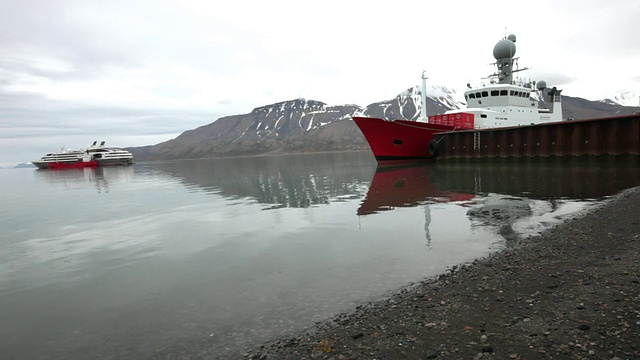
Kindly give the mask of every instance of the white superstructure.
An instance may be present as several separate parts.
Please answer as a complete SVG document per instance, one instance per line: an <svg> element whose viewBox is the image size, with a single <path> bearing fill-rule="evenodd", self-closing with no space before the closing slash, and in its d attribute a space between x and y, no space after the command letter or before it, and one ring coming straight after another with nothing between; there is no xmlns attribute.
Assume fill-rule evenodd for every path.
<svg viewBox="0 0 640 360"><path fill-rule="evenodd" d="M494 128L537 124L562 121L561 90L554 88L545 91L547 84L543 81L528 83L514 79L513 73L527 69L513 69L519 58L514 58L516 50L515 43L516 39L515 35L509 35L508 37L499 41L493 49L493 54L496 61L497 72L489 76L490 82L473 87L469 84L467 90L464 94L468 108L447 111L444 115L467 114L473 114L474 129ZM547 108L540 108L538 98L546 98Z"/></svg>
<svg viewBox="0 0 640 360"><path fill-rule="evenodd" d="M133 163L133 155L128 151L118 148L111 148L105 147L105 142L103 141L98 145L95 140L94 143L85 150L90 155L92 159L97 161L99 166L104 165L128 165Z"/></svg>

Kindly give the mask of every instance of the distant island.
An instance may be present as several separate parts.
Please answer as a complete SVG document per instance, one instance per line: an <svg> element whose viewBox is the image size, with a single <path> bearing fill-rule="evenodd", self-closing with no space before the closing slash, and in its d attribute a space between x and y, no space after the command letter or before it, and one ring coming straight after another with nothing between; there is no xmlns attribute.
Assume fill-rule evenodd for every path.
<svg viewBox="0 0 640 360"><path fill-rule="evenodd" d="M17 165L12 168L35 168L35 166L33 164L29 163L21 163Z"/></svg>

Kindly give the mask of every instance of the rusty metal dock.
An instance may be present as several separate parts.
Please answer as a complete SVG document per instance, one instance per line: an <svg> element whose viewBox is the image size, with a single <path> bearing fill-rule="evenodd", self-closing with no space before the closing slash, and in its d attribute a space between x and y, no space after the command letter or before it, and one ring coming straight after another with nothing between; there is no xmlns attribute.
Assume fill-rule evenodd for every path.
<svg viewBox="0 0 640 360"><path fill-rule="evenodd" d="M476 158L542 157L576 155L620 155L625 154L640 155L640 114L585 120L573 120L535 125L488 129L459 131L436 134L437 148L436 158L441 159Z"/></svg>

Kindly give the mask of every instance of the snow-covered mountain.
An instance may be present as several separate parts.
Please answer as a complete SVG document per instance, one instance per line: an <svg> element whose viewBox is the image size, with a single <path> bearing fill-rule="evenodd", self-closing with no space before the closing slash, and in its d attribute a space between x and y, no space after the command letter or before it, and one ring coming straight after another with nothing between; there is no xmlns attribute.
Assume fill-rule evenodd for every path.
<svg viewBox="0 0 640 360"><path fill-rule="evenodd" d="M415 85L398 94L395 98L374 103L367 106L363 114L364 116L384 118L389 120L400 119L415 120L419 118L421 114L422 103L421 98L421 86ZM458 109L466 106L463 92L459 92L453 89L437 85L428 85L426 93L427 95L427 115L431 115L440 114L451 109Z"/></svg>
<svg viewBox="0 0 640 360"><path fill-rule="evenodd" d="M223 117L210 124L183 133L175 139L149 147L128 148L137 160L176 159L289 152L367 149L367 144L359 130L351 120L353 116L383 117L389 120L398 119L416 120L421 114L421 93L417 85L398 94L395 98L371 104L364 108L357 105L345 105L331 106L319 101L300 98L259 107L247 114ZM458 93L443 86L431 86L427 91L427 106L428 114L438 114L450 109L464 106Z"/></svg>
<svg viewBox="0 0 640 360"><path fill-rule="evenodd" d="M225 156L268 154L299 152L358 150L368 149L368 145L360 131L350 119L354 116L376 117L391 120L397 119L416 120L421 116L421 86L412 86L391 99L373 103L363 108L355 104L331 106L319 101L300 98L258 107L247 114L228 116L196 129L186 131L176 138L153 146L129 148L137 161L154 160L183 159ZM640 108L563 96L563 118L581 119L629 114L640 111ZM441 114L450 109L465 108L464 93L444 86L430 85L427 89L427 115ZM627 92L625 99L638 98Z"/></svg>
<svg viewBox="0 0 640 360"><path fill-rule="evenodd" d="M636 107L640 106L640 94L634 91L629 91L618 95L600 100L600 102L613 105L629 106Z"/></svg>

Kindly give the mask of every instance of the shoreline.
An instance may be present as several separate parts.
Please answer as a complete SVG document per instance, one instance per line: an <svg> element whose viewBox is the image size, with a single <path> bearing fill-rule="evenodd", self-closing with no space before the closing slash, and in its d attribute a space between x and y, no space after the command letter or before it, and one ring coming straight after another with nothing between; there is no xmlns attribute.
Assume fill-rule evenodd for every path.
<svg viewBox="0 0 640 360"><path fill-rule="evenodd" d="M640 186L622 192L581 216L569 219L539 235L524 239L520 244L466 264L455 266L446 273L398 291L389 298L358 307L354 311L340 314L303 333L271 341L236 357L240 359L466 359L520 359L543 358L598 359L640 359L640 219Z"/></svg>

